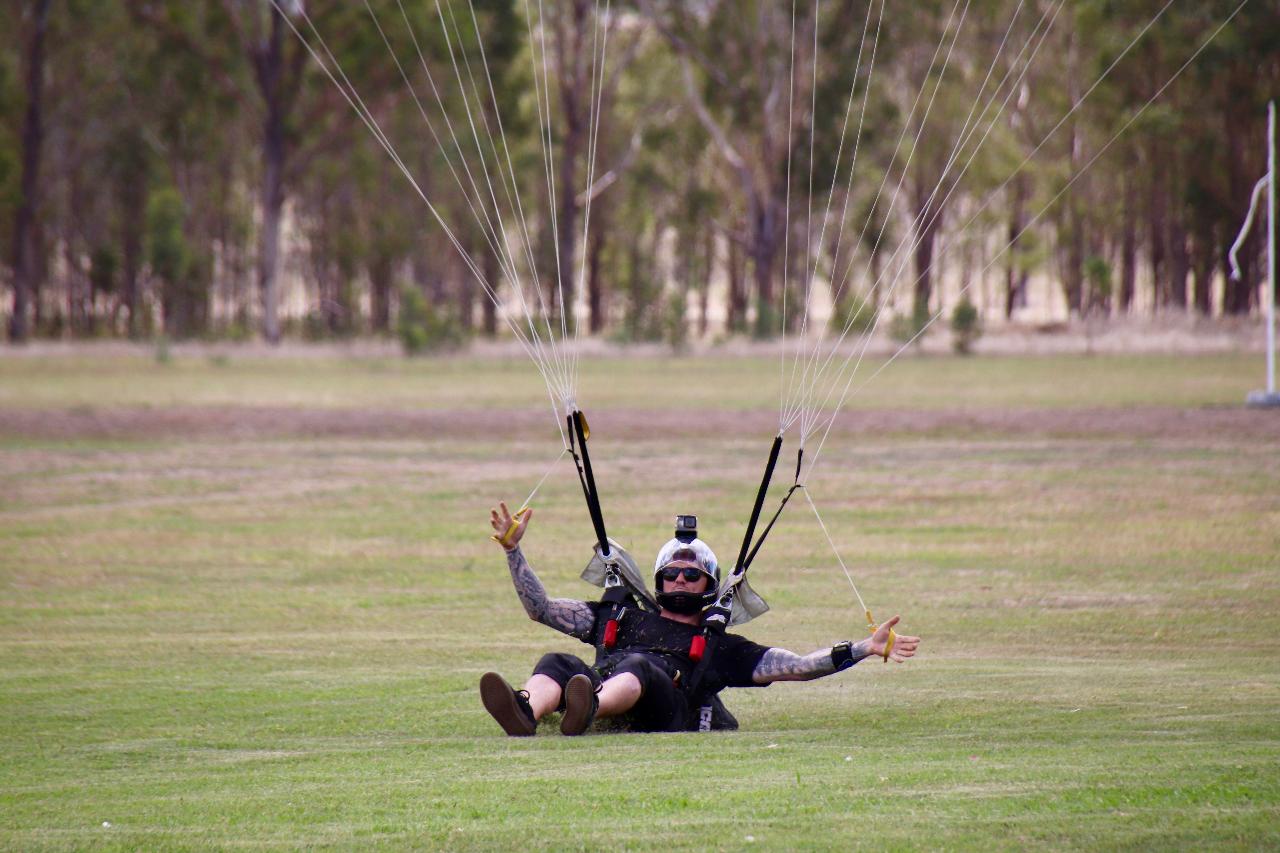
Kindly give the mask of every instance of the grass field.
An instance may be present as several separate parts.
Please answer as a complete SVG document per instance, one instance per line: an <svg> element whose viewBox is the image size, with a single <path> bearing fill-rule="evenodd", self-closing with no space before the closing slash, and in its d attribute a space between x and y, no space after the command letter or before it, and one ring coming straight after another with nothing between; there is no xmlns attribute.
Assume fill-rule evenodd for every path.
<svg viewBox="0 0 1280 853"><path fill-rule="evenodd" d="M734 734L562 738L551 724L530 740L505 739L479 705L475 683L490 668L519 681L544 650L589 650L525 619L499 551L486 537L488 506L525 496L560 449L541 383L527 361L180 358L171 363L90 352L47 359L0 358L0 846L9 849L401 848L450 849L764 849L1277 848L1280 838L1280 416L1239 407L1260 373L1257 356L906 359L859 395L824 451L810 489L873 611L924 637L920 657L902 667L866 662L835 678L726 694L743 727ZM732 560L776 420L779 376L775 359L610 359L585 364L580 399L595 428L592 444L611 534L645 562L666 537L675 512L696 512L723 562ZM805 653L862 631L851 593L811 513L794 502L753 569L754 585L775 608L742 633ZM592 537L571 465L565 460L540 492L526 550L553 594L588 597L594 590L578 580Z"/></svg>

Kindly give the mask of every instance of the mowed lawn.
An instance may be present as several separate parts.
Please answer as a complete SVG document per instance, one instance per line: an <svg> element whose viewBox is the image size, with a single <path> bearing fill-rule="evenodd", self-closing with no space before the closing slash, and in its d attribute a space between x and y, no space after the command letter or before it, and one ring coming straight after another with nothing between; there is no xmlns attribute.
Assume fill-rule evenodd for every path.
<svg viewBox="0 0 1280 853"><path fill-rule="evenodd" d="M506 739L480 706L475 684L487 669L520 681L544 650L590 651L524 618L485 516L499 498L518 504L557 457L561 443L535 368L521 360L181 357L171 362L82 350L72 355L0 358L0 845L6 849L409 848L434 849L1273 849L1280 845L1280 412L1245 411L1240 402L1261 380L1260 356L902 359L858 395L825 446L808 487L870 608L925 639L917 659L901 667L870 661L826 680L727 693L743 728L734 734L560 736L553 720L531 740ZM591 443L610 533L647 566L678 513L696 513L723 563L732 562L777 419L780 377L776 358L616 358L584 360L579 399L594 425ZM865 631L852 592L806 502L796 498L753 567L753 584L774 609L742 631L757 641L807 652ZM577 575L590 556L591 530L571 464L562 458L540 492L526 550L554 596L591 597Z"/></svg>

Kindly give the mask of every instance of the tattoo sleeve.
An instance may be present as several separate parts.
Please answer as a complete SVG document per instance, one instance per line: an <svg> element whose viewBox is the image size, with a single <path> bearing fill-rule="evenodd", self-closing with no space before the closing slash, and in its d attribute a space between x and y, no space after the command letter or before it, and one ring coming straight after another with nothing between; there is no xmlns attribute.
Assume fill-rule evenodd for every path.
<svg viewBox="0 0 1280 853"><path fill-rule="evenodd" d="M590 631L594 623L594 612L584 601L569 599L549 599L542 583L533 571L519 547L507 552L507 562L517 594L526 612L531 619L567 634L584 635Z"/></svg>
<svg viewBox="0 0 1280 853"><path fill-rule="evenodd" d="M753 680L760 685L779 681L801 681L810 680L833 674L837 671L832 659L832 649L823 649L802 656L782 648L770 648L763 656L753 672ZM856 663L869 656L869 640L864 640L851 646L852 660Z"/></svg>

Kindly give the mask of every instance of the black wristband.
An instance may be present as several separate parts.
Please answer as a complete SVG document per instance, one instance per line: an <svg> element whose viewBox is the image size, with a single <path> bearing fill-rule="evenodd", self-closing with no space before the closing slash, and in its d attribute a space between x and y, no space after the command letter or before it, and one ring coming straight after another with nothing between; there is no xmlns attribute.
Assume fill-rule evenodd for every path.
<svg viewBox="0 0 1280 853"><path fill-rule="evenodd" d="M854 661L852 653L852 644L848 641L843 641L834 645L831 652L832 662L836 671L841 671L854 665Z"/></svg>

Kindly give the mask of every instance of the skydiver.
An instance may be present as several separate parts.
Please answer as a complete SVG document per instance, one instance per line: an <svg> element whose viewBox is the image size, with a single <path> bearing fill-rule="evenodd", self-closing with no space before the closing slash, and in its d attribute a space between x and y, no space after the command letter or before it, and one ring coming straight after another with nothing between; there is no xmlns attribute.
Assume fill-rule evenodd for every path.
<svg viewBox="0 0 1280 853"><path fill-rule="evenodd" d="M725 687L765 686L776 681L806 681L830 675L873 655L900 663L915 655L920 638L898 634L890 645L890 632L900 619L896 615L861 642L845 641L803 656L781 648L764 647L736 634L724 633L700 672L689 654L691 642L699 633L704 609L714 602L721 574L713 551L699 538L686 543L672 538L660 551L655 562L654 582L659 614L629 606L620 617L614 648L604 648L602 603L549 597L519 546L533 514L528 509L513 528L513 518L505 502L489 519L505 551L514 587L529 618L597 647L597 661L592 667L573 654L544 654L521 690L515 690L500 675L490 672L480 678L482 704L509 736L532 736L540 719L556 710L562 712L560 728L564 735L582 735L598 717L623 717L632 731L661 732L738 727L716 696Z"/></svg>

